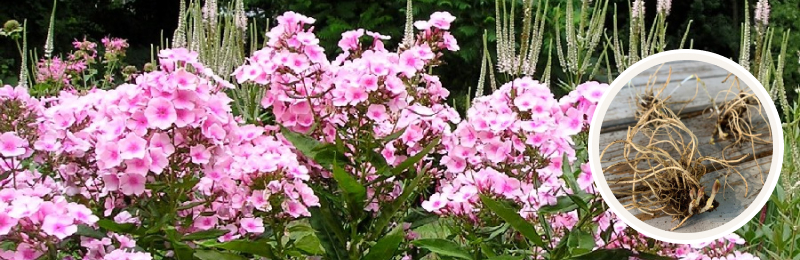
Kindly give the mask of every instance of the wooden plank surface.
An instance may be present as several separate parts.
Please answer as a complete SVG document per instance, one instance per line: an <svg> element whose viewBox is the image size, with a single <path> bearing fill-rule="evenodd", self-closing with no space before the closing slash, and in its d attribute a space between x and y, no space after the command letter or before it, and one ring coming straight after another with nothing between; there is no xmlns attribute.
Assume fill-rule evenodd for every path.
<svg viewBox="0 0 800 260"><path fill-rule="evenodd" d="M637 96L643 95L648 88L648 82L652 85L660 86L666 83L669 77L669 84L659 97L663 98L671 94L670 101L675 102L689 102L687 103L674 103L670 106L676 111L685 106L682 112L693 112L709 108L711 103L709 96L695 79L700 78L713 98L717 98L715 93L731 88L732 78L723 83L728 75L727 71L714 65L697 61L684 62L680 61L666 63L662 66L657 66L644 71L621 89L610 106L608 111L616 111L605 115L603 127L608 127L633 123L632 115L636 108L634 100L638 100ZM717 102L723 102L725 98L721 97ZM670 70L672 69L670 78Z"/></svg>
<svg viewBox="0 0 800 260"><path fill-rule="evenodd" d="M743 212L752 202L760 191L767 176L772 159L772 144L752 144L748 141L743 147L726 150L725 157L729 159L747 156L744 160L735 164L735 169L739 171L747 181L747 192L745 196L745 186L741 176L724 170L712 170L700 179L706 193L710 195L713 182L718 179L724 184L724 189L717 197L720 206L715 210L694 216L675 232L693 233L713 229L731 220ZM652 68L644 72L631 81L632 85L626 87L616 96L605 115L599 143L600 153L612 142L626 137L628 128L634 124L635 98L631 98L631 93L641 93L648 81L661 83L665 82L671 65L673 78L667 88L667 92L672 92L685 77L694 73L705 81L709 93L713 98L717 93L729 89L732 78L726 83L721 82L729 74L716 66L700 62L679 62L665 64L658 72L655 80L650 77L657 68ZM723 148L729 145L729 141L718 141L711 145L710 140L716 126L716 117L712 108L712 103L703 89L697 87L694 79L688 81L677 91L673 92L672 98L676 101L685 101L692 98L698 90L698 95L679 116L684 124L689 128L699 141L698 149L703 156L722 157ZM631 189L631 185L614 184L617 179L630 175L630 170L625 166L610 168L608 166L624 160L622 143L609 147L601 159L605 177L612 190ZM629 211L652 226L667 230L678 224L669 216L663 215L652 217L637 210ZM755 128L766 136L770 136L766 115L762 117L757 115L752 117ZM623 204L630 203L630 197L619 196L618 200ZM634 139L638 144L644 140ZM676 80L676 74L680 79Z"/></svg>

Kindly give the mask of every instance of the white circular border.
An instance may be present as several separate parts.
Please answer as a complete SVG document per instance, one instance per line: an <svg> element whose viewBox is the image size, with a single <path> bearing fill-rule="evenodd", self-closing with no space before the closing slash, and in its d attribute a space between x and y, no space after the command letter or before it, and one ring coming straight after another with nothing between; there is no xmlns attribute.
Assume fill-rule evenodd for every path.
<svg viewBox="0 0 800 260"><path fill-rule="evenodd" d="M622 73L611 83L610 88L604 95L598 104L593 119L590 123L588 146L589 161L591 169L595 183L602 197L613 212L629 226L646 236L667 242L683 244L706 242L718 239L740 228L758 214L760 210L769 199L777 184L783 159L784 144L780 118L775 105L768 93L756 78L741 66L728 58L709 52L697 50L673 50L652 55L634 64ZM599 157L599 140L603 119L613 99L626 83L647 69L667 62L683 60L699 61L712 64L731 72L751 88L762 104L766 112L773 135L773 154L769 174L761 191L753 202L737 217L721 226L705 231L693 233L680 233L663 230L652 226L640 220L628 211L614 196L605 179Z"/></svg>

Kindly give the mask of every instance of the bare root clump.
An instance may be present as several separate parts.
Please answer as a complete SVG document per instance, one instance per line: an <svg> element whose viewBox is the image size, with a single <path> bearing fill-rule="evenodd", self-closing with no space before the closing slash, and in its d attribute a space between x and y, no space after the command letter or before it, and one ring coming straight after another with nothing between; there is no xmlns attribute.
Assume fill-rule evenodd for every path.
<svg viewBox="0 0 800 260"><path fill-rule="evenodd" d="M749 192L747 181L741 173L732 165L743 160L744 156L737 159L716 158L702 155L697 147L700 143L694 133L686 126L669 106L672 93L660 99L669 81L665 84L657 87L649 83L645 93L639 97L635 114L636 124L628 129L626 139L612 142L601 152L601 160L611 146L622 145L622 160L606 167L606 172L613 168L619 167L630 170L630 175L616 180L616 184L622 184L624 189L614 192L617 197L629 196L632 200L624 206L629 210L634 209L649 215L665 214L673 217L673 222L681 220L672 230L676 229L683 225L687 219L697 214L716 209L720 203L714 200L721 187L719 179L715 180L710 195L705 194L705 188L700 181L704 175L710 172L711 164L715 170L722 170L737 174L741 177L745 185L745 193Z"/></svg>
<svg viewBox="0 0 800 260"><path fill-rule="evenodd" d="M680 88L690 77L682 82L670 93L664 93L669 84L672 73L671 67L666 80L663 84L656 84L657 74L661 67L659 67L650 77L646 86L643 94L637 94L638 100L636 109L634 113L634 118L638 124L643 124L654 120L667 119L679 119L678 114L680 114L686 106L696 98L698 92L696 91L693 97L684 101L675 101L671 100L672 94ZM670 107L680 104L683 104L676 114ZM652 124L648 124L647 130L652 130L658 125ZM694 74L693 77L697 78Z"/></svg>
<svg viewBox="0 0 800 260"><path fill-rule="evenodd" d="M672 216L674 220L683 220L673 230L679 227L691 216L715 209L720 204L713 200L720 188L719 179L715 183L710 196L704 194L704 188L700 181L709 170L705 163L714 163L740 175L748 187L746 180L731 164L740 161L743 157L736 160L725 160L701 155L697 148L698 140L686 126L678 119L654 119L629 128L627 139L613 142L604 149L601 159L611 145L623 144L623 161L613 164L607 168L622 166L632 170L632 176L618 179L617 184L630 185L630 190L617 191L614 195L631 196L632 202L624 206L628 209L635 209L650 215L661 213ZM642 136L641 130L652 126L653 132L646 136L647 140L644 145L634 140L637 135Z"/></svg>
<svg viewBox="0 0 800 260"><path fill-rule="evenodd" d="M754 155L756 151L755 144L771 144L771 129L767 127L758 130L756 124L759 121L767 122L762 112L762 105L754 93L748 89L748 91L743 90L740 85L739 79L735 77L728 90L718 93L716 98L711 100L717 100L721 97L724 102L720 105L714 104L715 113L711 114L716 117L716 127L710 141L713 145L716 141L726 141L730 143L723 148L722 155L724 159L729 153L729 148L738 148L749 143ZM763 184L763 172L762 172L761 180Z"/></svg>

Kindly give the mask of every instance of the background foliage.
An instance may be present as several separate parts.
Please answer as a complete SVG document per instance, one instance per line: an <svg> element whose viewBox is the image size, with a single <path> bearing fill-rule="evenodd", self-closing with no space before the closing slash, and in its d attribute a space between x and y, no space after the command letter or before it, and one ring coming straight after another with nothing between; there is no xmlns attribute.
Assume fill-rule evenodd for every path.
<svg viewBox="0 0 800 260"><path fill-rule="evenodd" d="M138 67L149 60L150 44L160 42L162 38L170 38L176 26L179 1L139 0L59 0L56 16L55 35L56 53L67 49L72 40L86 37L91 40L97 40L107 35L127 39L131 46L127 60ZM341 33L351 28L363 28L381 32L392 36L391 44L402 39L402 27L396 25L405 23L405 12L406 4L404 0L344 0L245 0L250 15L266 26L266 18L273 18L287 10L295 11L318 19L318 34L325 49L334 50ZM443 84L451 90L457 99L468 93L469 86L475 86L480 70L480 61L483 47L481 36L485 30L488 34L488 46L493 54L495 35L495 0L419 0L414 2L413 9L415 17L424 17L436 10L448 11L458 18L453 33L462 49L444 60L451 65L441 67L437 73L442 76ZM739 52L740 25L744 20L743 8L745 0L694 0L690 1L673 1L673 11L668 17L667 37L669 46L677 46L691 18L690 37L693 41L693 48L709 51L728 57L736 58ZM0 11L0 21L29 19L29 43L43 43L46 36L49 15L53 2L49 0L30 0L4 6ZM777 29L790 29L795 32L800 31L800 16L796 9L800 4L800 0L773 0L770 24ZM15 48L14 43L4 39L0 44L0 78L6 82L18 72L19 56L13 55ZM792 57L786 68L792 74L785 76L787 86L793 86L800 82L796 59L800 46L790 44L788 52ZM614 0L609 3L610 13L616 5L620 25L627 24L629 0ZM544 35L542 57L538 62L545 63L549 43L555 36L554 26L549 26ZM552 12L563 12L566 0L548 0ZM646 1L647 21L654 21L656 1ZM549 15L547 24L563 23L564 15L559 16L562 21L554 21L556 16ZM613 26L613 16L609 15L606 22L606 28ZM560 69L555 67L551 78L559 78ZM798 42L800 35L793 33L789 42ZM756 1L749 1L751 16ZM221 0L221 7L229 0ZM337 53L327 53L333 57Z"/></svg>

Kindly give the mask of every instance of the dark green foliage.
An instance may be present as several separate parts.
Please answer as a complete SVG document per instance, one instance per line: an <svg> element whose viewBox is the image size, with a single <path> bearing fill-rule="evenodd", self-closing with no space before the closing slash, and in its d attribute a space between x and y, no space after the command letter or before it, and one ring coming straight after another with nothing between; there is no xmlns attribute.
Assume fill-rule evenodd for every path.
<svg viewBox="0 0 800 260"><path fill-rule="evenodd" d="M769 2L771 6L770 22L770 26L776 29L776 31L791 30L786 51L787 56L785 72L783 76L787 90L787 96L790 101L796 100L798 93L792 90L800 84L800 49L800 11L797 10L800 6L800 0L773 0ZM774 47L778 47L781 43L776 41Z"/></svg>
<svg viewBox="0 0 800 260"><path fill-rule="evenodd" d="M69 48L72 40L86 35L94 41L107 35L129 39L131 47L128 63L139 66L149 57L147 50L151 43L159 43L162 32L165 37L170 37L177 23L178 1L139 0L131 1L109 0L60 0L56 16L56 54ZM387 46L394 47L401 40L405 21L405 0L338 1L334 0L245 0L246 8L254 13L259 28L264 28L267 18L274 18L285 11L290 10L314 17L317 21L315 30L331 58L338 53L337 43L342 32L356 28L363 28L392 36ZM494 53L495 39L495 0L415 0L412 5L415 19L426 19L433 11L448 11L458 18L453 25L453 33L462 49L443 58L449 65L436 68L436 73L451 93L451 99L461 105L469 87L476 84L480 70L483 32L487 32L490 52ZM667 32L668 46L673 49L678 45L689 19L694 20L690 34L695 49L708 50L727 57L737 57L740 25L744 21L743 0L699 0L695 1L673 1L672 13L666 18L669 25ZM0 10L0 21L30 19L29 40L31 47L40 49L46 36L48 17L52 2L48 0L20 1L22 2ZM790 29L800 33L800 15L797 11L798 0L771 0L772 9L770 25L778 29ZM564 16L548 15L539 67L543 69L551 39L555 38L554 23L564 24ZM787 69L791 74L784 77L788 87L796 86L800 81L796 54L800 45L789 43ZM17 48L11 40L1 40L0 57L15 59L13 65L6 69L0 69L0 73L8 77L18 74L19 58L13 51ZM609 7L617 6L620 26L627 25L629 0L613 0ZM646 1L647 21L651 22L655 12L656 1ZM566 0L549 0L552 14L562 9ZM551 79L564 78L556 62ZM800 35L792 34L790 43L800 41ZM606 27L612 26L612 16L608 15ZM751 15L757 1L751 0ZM600 75L605 75L605 68L600 68ZM220 0L223 7L229 0ZM522 16L518 9L517 18ZM523 27L518 23L517 30Z"/></svg>

